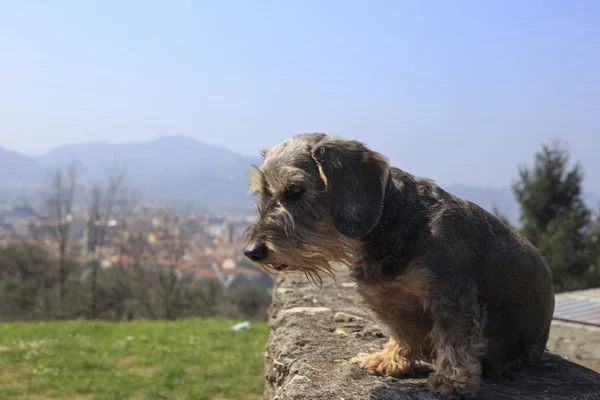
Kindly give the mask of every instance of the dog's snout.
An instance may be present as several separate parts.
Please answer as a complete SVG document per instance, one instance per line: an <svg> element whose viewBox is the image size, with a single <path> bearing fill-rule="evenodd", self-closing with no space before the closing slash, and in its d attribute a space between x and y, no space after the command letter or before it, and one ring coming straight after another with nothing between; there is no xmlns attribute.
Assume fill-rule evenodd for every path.
<svg viewBox="0 0 600 400"><path fill-rule="evenodd" d="M268 253L268 249L265 243L259 242L252 242L246 247L244 251L244 255L254 262L259 262L264 261L267 257Z"/></svg>

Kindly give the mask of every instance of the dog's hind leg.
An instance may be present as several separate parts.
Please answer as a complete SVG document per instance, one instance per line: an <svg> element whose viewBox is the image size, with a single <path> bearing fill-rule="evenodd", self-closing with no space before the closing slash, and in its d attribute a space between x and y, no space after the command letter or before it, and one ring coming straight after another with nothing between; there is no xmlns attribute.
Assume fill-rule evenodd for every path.
<svg viewBox="0 0 600 400"><path fill-rule="evenodd" d="M512 377L522 370L528 368L541 361L545 352L548 339L550 326L544 331L539 339L535 343L531 344L517 357L515 359L509 360L505 363L503 371L503 376L508 377Z"/></svg>
<svg viewBox="0 0 600 400"><path fill-rule="evenodd" d="M486 352L486 343L483 337L484 321L485 317L478 304L474 292L466 285L458 285L451 293L447 293L432 302L430 310L434 319L433 330L429 333L434 353L434 371L430 375L428 383L431 390L441 394L444 398L455 399L469 398L479 390L481 376L481 369L480 357Z"/></svg>

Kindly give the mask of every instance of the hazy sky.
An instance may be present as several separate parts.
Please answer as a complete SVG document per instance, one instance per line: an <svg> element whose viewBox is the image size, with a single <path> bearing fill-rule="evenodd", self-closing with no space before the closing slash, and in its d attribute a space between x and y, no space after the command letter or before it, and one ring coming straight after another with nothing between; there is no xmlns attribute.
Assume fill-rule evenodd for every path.
<svg viewBox="0 0 600 400"><path fill-rule="evenodd" d="M256 156L257 150L274 144L296 133L318 131L356 138L385 153L400 168L444 182L506 186L516 174L518 163L530 161L542 142L557 136L567 141L574 157L581 160L587 172L586 186L600 192L600 2L592 0L436 1L354 1L342 0L266 1L37 1L0 1L0 146L34 155L63 144L88 141L120 142L145 140L165 135L186 135Z"/></svg>

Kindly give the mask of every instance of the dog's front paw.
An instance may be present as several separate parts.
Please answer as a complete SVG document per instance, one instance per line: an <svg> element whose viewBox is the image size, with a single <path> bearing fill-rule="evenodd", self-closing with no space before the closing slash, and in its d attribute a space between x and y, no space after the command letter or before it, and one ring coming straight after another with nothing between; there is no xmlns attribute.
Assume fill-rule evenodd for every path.
<svg viewBox="0 0 600 400"><path fill-rule="evenodd" d="M360 353L349 361L362 367L368 369L368 372L373 375L388 376L399 378L410 373L412 369L412 363L407 359L399 355L384 351L373 354Z"/></svg>
<svg viewBox="0 0 600 400"><path fill-rule="evenodd" d="M465 400L472 399L476 394L480 386L480 377L476 370L470 371L459 368L445 370L440 372L436 371L429 375L428 384L431 391L435 393L439 393L443 399L452 400Z"/></svg>

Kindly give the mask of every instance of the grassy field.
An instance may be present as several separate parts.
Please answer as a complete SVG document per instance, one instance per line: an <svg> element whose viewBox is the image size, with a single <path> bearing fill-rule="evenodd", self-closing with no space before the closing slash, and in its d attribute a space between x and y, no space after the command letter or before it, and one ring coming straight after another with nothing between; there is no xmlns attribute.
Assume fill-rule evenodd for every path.
<svg viewBox="0 0 600 400"><path fill-rule="evenodd" d="M137 321L125 323L90 322L84 321L0 324L0 399L90 399L105 400L128 399L150 399L247 400L260 399L264 386L263 360L268 328L265 323L253 323L251 330L233 332L228 329L237 321L222 319L188 319L174 322L158 321Z"/></svg>

